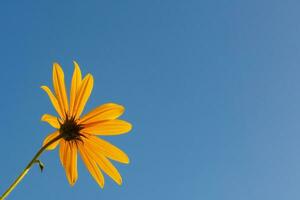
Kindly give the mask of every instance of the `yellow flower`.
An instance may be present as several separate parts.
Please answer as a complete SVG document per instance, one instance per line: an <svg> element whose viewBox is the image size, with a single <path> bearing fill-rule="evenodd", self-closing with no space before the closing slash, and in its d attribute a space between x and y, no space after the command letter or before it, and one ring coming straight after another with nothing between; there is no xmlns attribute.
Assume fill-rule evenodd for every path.
<svg viewBox="0 0 300 200"><path fill-rule="evenodd" d="M93 86L93 77L90 73L82 79L81 71L77 63L74 61L74 72L72 77L70 93L70 101L68 101L64 78L64 73L59 64L53 63L53 81L54 93L46 86L41 87L48 95L53 105L59 116L58 117L48 114L42 115L42 121L48 122L53 127L57 130L46 137L43 144L44 145L60 135L60 139L48 146L47 150L55 149L59 144L59 152L60 160L65 170L67 178L72 187L78 178L77 167L77 150L88 170L102 189L104 186L104 179L102 171L112 178L117 183L121 186L122 178L118 171L113 165L109 159L128 164L130 159L123 151L97 136L106 135L116 135L123 134L131 130L131 124L125 121L118 119L124 112L124 107L114 103L109 103L101 105L90 112L81 117L85 105L91 93Z"/></svg>

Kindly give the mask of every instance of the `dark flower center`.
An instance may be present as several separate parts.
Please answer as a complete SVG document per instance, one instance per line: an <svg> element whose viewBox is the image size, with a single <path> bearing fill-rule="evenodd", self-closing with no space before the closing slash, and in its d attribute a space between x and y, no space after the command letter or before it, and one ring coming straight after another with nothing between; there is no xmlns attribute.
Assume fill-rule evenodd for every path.
<svg viewBox="0 0 300 200"><path fill-rule="evenodd" d="M80 140L81 142L81 138L79 138L83 135L80 132L80 130L83 128L75 122L74 118L69 118L67 117L64 122L65 123L61 124L59 131L62 136L66 141L75 140Z"/></svg>

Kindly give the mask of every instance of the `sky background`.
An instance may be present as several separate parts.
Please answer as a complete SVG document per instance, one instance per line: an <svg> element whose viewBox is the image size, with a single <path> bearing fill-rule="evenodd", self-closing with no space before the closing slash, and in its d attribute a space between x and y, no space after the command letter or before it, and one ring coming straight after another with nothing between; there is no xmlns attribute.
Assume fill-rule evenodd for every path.
<svg viewBox="0 0 300 200"><path fill-rule="evenodd" d="M52 87L52 63L58 61L62 66L69 84L73 70L73 59L79 63L84 74L92 73L95 79L94 89L85 111L107 102L115 102L126 106L126 113L122 118L131 122L135 126L129 134L105 138L128 153L132 162L128 165L115 163L123 177L123 185L120 187L107 177L104 190L100 189L79 159L79 177L75 186L70 188L56 150L44 153L40 158L46 166L42 174L36 165L7 199L54 199L149 200L157 199L190 200L261 200L270 199L275 200L300 199L300 44L299 1L260 0L248 1L195 0L107 1L64 1L60 0L44 1L21 1L3 0L0 4L0 50L1 88L0 109L1 135L0 156L1 160L0 181L0 192L4 191L41 146L44 137L54 129L39 120L44 113L55 113L47 96L39 87L44 84Z"/></svg>

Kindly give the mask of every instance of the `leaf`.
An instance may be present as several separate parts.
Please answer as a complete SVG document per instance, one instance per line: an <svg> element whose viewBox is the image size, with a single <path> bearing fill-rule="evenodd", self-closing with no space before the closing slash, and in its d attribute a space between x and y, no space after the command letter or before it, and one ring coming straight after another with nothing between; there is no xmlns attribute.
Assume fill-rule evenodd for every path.
<svg viewBox="0 0 300 200"><path fill-rule="evenodd" d="M43 172L44 166L44 165L40 160L36 160L33 162L38 164L41 171L42 172Z"/></svg>

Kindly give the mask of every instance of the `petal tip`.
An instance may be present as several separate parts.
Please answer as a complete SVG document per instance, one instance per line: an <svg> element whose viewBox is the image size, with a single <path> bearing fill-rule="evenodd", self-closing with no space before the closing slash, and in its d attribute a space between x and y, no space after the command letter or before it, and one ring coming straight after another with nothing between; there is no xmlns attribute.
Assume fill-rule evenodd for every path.
<svg viewBox="0 0 300 200"><path fill-rule="evenodd" d="M103 182L96 181L96 182L101 189L104 189L105 181L103 178Z"/></svg>
<svg viewBox="0 0 300 200"><path fill-rule="evenodd" d="M77 72L79 75L81 80L81 70L79 64L75 61L73 61L74 67L74 72Z"/></svg>
<svg viewBox="0 0 300 200"><path fill-rule="evenodd" d="M128 156L124 163L125 164L130 164L130 158L129 160Z"/></svg>
<svg viewBox="0 0 300 200"><path fill-rule="evenodd" d="M92 74L88 73L86 76L87 78L93 80L93 78Z"/></svg>
<svg viewBox="0 0 300 200"><path fill-rule="evenodd" d="M41 121L45 121L46 114L43 114L41 118Z"/></svg>
<svg viewBox="0 0 300 200"><path fill-rule="evenodd" d="M53 74L55 74L59 72L62 72L63 74L63 71L60 65L61 64L59 64L56 62L54 62L53 65Z"/></svg>
<svg viewBox="0 0 300 200"><path fill-rule="evenodd" d="M76 182L72 183L71 182L69 183L71 187L74 187L75 183Z"/></svg>
<svg viewBox="0 0 300 200"><path fill-rule="evenodd" d="M75 67L79 67L78 63L74 60L73 59L73 63Z"/></svg>
<svg viewBox="0 0 300 200"><path fill-rule="evenodd" d="M74 180L71 180L68 178L69 185L72 187L74 187L75 184L77 180L77 178L74 178Z"/></svg>
<svg viewBox="0 0 300 200"><path fill-rule="evenodd" d="M132 124L128 122L127 121L128 125L128 132L130 132L133 128Z"/></svg>
<svg viewBox="0 0 300 200"><path fill-rule="evenodd" d="M120 108L122 115L125 111L125 107L123 105L117 104Z"/></svg>
<svg viewBox="0 0 300 200"><path fill-rule="evenodd" d="M122 179L121 179L117 181L117 183L120 187L121 186L123 182L122 183Z"/></svg>
<svg viewBox="0 0 300 200"><path fill-rule="evenodd" d="M57 62L53 62L53 67L60 67L59 63Z"/></svg>

